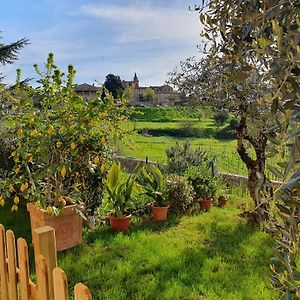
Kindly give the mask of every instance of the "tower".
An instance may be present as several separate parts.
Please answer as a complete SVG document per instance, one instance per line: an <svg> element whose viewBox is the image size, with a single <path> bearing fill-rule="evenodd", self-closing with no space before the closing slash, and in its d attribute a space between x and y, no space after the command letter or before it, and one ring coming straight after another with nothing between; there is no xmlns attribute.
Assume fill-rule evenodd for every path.
<svg viewBox="0 0 300 300"><path fill-rule="evenodd" d="M139 82L136 72L134 75L133 84L134 88L135 88L139 87Z"/></svg>

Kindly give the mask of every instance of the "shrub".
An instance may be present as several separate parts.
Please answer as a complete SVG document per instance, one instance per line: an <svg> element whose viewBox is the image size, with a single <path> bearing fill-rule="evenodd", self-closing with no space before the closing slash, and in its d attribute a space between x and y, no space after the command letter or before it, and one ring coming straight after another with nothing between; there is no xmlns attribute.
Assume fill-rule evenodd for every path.
<svg viewBox="0 0 300 300"><path fill-rule="evenodd" d="M192 185L195 192L195 195L197 199L204 199L213 198L215 197L218 186L218 178L214 173L212 169L207 166L202 165L204 166L198 167L192 166L188 168L185 174L185 176L190 184Z"/></svg>
<svg viewBox="0 0 300 300"><path fill-rule="evenodd" d="M167 200L170 205L170 210L177 214L187 213L194 205L194 190L186 178L183 177L176 174L173 174L167 177Z"/></svg>
<svg viewBox="0 0 300 300"><path fill-rule="evenodd" d="M167 172L172 173L176 173L182 176L186 170L191 166L199 166L203 164L206 165L211 165L214 171L216 167L214 163L214 158L209 156L205 151L199 148L195 150L191 150L189 141L185 141L181 146L177 141L175 146L171 147L166 150L167 160Z"/></svg>

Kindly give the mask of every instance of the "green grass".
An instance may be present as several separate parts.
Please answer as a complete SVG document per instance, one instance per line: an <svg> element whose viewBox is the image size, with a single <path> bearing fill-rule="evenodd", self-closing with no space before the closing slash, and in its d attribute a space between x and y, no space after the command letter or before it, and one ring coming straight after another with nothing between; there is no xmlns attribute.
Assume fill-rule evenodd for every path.
<svg viewBox="0 0 300 300"><path fill-rule="evenodd" d="M240 211L232 207L222 208L213 208L210 212L182 218L170 217L168 221L161 223L154 223L149 220L136 219L129 232L116 234L107 227L101 227L96 231L85 232L85 243L80 247L59 255L59 265L66 271L71 286L82 280L90 289L95 299L231 299L275 299L277 295L270 289L268 280L270 259L272 255L272 241L268 234L252 228L247 224L246 220L238 216Z"/></svg>
<svg viewBox="0 0 300 300"><path fill-rule="evenodd" d="M59 266L63 268L68 276L70 292L75 283L82 282L89 287L95 299L252 299L279 299L278 295L271 289L268 279L270 259L273 255L273 243L270 235L248 224L246 219L240 217L241 208L251 205L251 201L243 186L237 186L232 189L230 205L224 208L214 208L208 213L199 212L190 216L177 217L171 214L166 222L152 222L149 217L141 218L135 217L128 233L113 233L108 225L101 225L94 230L84 230L84 244L78 247L58 254ZM29 217L23 205L18 213L11 213L6 209L0 209L0 218L5 227L14 231L17 237L22 236L31 244ZM30 246L31 262L33 262L32 250Z"/></svg>

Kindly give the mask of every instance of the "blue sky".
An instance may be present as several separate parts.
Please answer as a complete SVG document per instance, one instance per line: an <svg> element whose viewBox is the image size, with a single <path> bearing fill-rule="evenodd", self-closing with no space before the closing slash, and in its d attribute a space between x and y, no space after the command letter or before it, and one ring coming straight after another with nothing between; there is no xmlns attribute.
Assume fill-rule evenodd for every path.
<svg viewBox="0 0 300 300"><path fill-rule="evenodd" d="M196 45L201 43L200 33L201 28L197 14L189 11L188 6L192 6L198 1L188 0L161 1L147 0L140 1L117 0L113 1L103 0L94 1L84 0L0 0L0 14L2 37L2 42L7 43L23 37L29 37L31 44L22 50L18 61L12 65L5 66L2 71L6 76L6 82L14 82L16 68L21 67L23 71L24 77L36 77L32 65L37 62L40 66L46 61L48 52L54 52L56 63L61 69L65 70L68 64L73 64L77 72L76 83L92 83L96 80L102 83L109 72L118 75L123 79L130 80L136 71L142 85L155 85L162 84L167 78L167 73L173 70L179 62L189 56L200 55Z"/></svg>

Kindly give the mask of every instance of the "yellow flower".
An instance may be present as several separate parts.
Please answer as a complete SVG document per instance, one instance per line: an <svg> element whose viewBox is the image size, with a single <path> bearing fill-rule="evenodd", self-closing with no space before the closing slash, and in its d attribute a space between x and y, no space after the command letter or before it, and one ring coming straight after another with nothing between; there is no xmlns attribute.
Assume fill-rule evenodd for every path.
<svg viewBox="0 0 300 300"><path fill-rule="evenodd" d="M101 139L101 144L105 144L106 142L106 140L103 136Z"/></svg>
<svg viewBox="0 0 300 300"><path fill-rule="evenodd" d="M12 213L14 211L18 211L18 206L17 205L13 205L11 209Z"/></svg>
<svg viewBox="0 0 300 300"><path fill-rule="evenodd" d="M65 127L63 125L60 129L60 133L63 134L65 131Z"/></svg>
<svg viewBox="0 0 300 300"><path fill-rule="evenodd" d="M77 145L73 142L72 142L70 146L73 151L75 149Z"/></svg>
<svg viewBox="0 0 300 300"><path fill-rule="evenodd" d="M56 143L56 147L59 148L61 147L62 143L61 141L57 141Z"/></svg>
<svg viewBox="0 0 300 300"><path fill-rule="evenodd" d="M103 163L100 168L101 173L103 174L105 170L105 165Z"/></svg>
<svg viewBox="0 0 300 300"><path fill-rule="evenodd" d="M29 120L29 124L33 124L34 122L34 118L32 116Z"/></svg>
<svg viewBox="0 0 300 300"><path fill-rule="evenodd" d="M96 156L93 161L94 161L95 164L98 164L99 162L99 158L100 157Z"/></svg>
<svg viewBox="0 0 300 300"><path fill-rule="evenodd" d="M15 157L17 154L16 150L15 152L14 150L11 154L11 157Z"/></svg>
<svg viewBox="0 0 300 300"><path fill-rule="evenodd" d="M28 194L23 196L24 198L24 199L28 200L29 199L29 195Z"/></svg>
<svg viewBox="0 0 300 300"><path fill-rule="evenodd" d="M9 191L11 194L14 190L14 188L12 184L10 184L9 187Z"/></svg>
<svg viewBox="0 0 300 300"><path fill-rule="evenodd" d="M31 133L32 138L33 137L36 137L38 134L38 132L35 128Z"/></svg>
<svg viewBox="0 0 300 300"><path fill-rule="evenodd" d="M80 142L83 143L84 139L84 138L81 134L79 137Z"/></svg>
<svg viewBox="0 0 300 300"><path fill-rule="evenodd" d="M14 202L17 206L19 202L19 197L17 195L14 199Z"/></svg>
<svg viewBox="0 0 300 300"><path fill-rule="evenodd" d="M51 125L50 125L47 132L48 132L49 135L51 135L55 133L55 130L53 126Z"/></svg>
<svg viewBox="0 0 300 300"><path fill-rule="evenodd" d="M61 203L64 207L66 204L66 200L62 197L59 198L59 203Z"/></svg>
<svg viewBox="0 0 300 300"><path fill-rule="evenodd" d="M20 167L17 167L15 170L16 175L17 174L20 173L21 170Z"/></svg>
<svg viewBox="0 0 300 300"><path fill-rule="evenodd" d="M28 162L31 163L32 163L33 159L32 155L30 154L28 158Z"/></svg>
<svg viewBox="0 0 300 300"><path fill-rule="evenodd" d="M64 178L66 174L66 169L64 165L63 168L61 170L61 176Z"/></svg>
<svg viewBox="0 0 300 300"><path fill-rule="evenodd" d="M96 125L96 121L95 120L91 120L89 124L90 124L90 126L94 127Z"/></svg>
<svg viewBox="0 0 300 300"><path fill-rule="evenodd" d="M0 198L0 206L4 207L3 206L5 205L5 202L4 198Z"/></svg>

